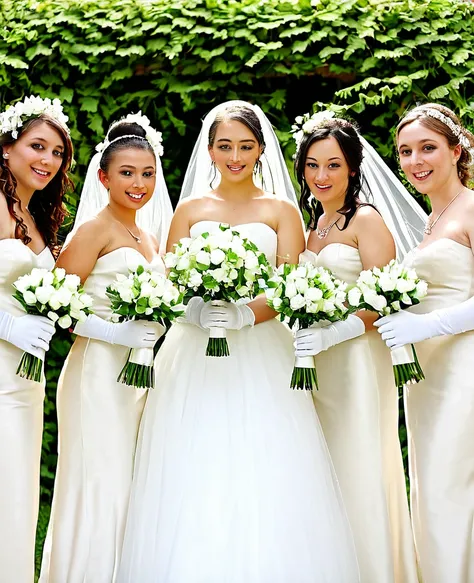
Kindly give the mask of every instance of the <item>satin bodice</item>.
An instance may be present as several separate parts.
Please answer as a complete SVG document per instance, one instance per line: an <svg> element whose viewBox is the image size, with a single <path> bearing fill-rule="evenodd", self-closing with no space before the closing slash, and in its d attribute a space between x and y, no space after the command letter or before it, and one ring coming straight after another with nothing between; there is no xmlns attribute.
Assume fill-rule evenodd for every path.
<svg viewBox="0 0 474 583"><path fill-rule="evenodd" d="M300 258L302 261L307 260L318 266L327 268L338 278L350 284L355 284L363 268L358 249L342 243L330 243L317 254L308 249L304 252Z"/></svg>
<svg viewBox="0 0 474 583"><path fill-rule="evenodd" d="M413 249L405 258L404 264L415 269L419 277L425 280L428 284L428 296L418 305L410 310L417 313L425 313L436 309L449 307L469 299L474 293L474 257L471 249L449 238L442 238L425 247Z"/></svg>
<svg viewBox="0 0 474 583"><path fill-rule="evenodd" d="M129 247L121 247L99 257L93 269L84 284L84 290L94 298L93 312L100 317L107 319L111 316L110 300L106 295L106 288L115 280L115 276L119 273L128 276L130 270L136 270L138 266L149 267L164 274L165 272L163 261L160 255L156 255L151 263L136 249Z"/></svg>
<svg viewBox="0 0 474 583"><path fill-rule="evenodd" d="M242 236L246 238L256 245L258 249L266 255L267 259L271 265L276 266L276 259L278 238L276 233L271 227L264 223L258 222L252 222L233 226L232 225L231 229L239 232ZM207 232L211 233L218 231L220 223L218 221L206 220L202 220L191 226L190 233L191 237L195 237Z"/></svg>
<svg viewBox="0 0 474 583"><path fill-rule="evenodd" d="M33 268L52 269L54 266L54 259L48 246L41 253L36 254L20 240L10 238L0 240L0 305L2 309L15 316L19 316L24 315L24 310L20 304L14 299L12 295L15 291L12 284L21 276L30 273Z"/></svg>

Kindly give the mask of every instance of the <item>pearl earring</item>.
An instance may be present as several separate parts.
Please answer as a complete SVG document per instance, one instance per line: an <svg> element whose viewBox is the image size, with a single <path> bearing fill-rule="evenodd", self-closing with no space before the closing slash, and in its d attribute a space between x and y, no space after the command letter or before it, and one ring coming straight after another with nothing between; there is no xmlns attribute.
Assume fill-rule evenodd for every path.
<svg viewBox="0 0 474 583"><path fill-rule="evenodd" d="M9 154L7 153L3 153L3 157L4 159L8 159L9 158Z"/></svg>

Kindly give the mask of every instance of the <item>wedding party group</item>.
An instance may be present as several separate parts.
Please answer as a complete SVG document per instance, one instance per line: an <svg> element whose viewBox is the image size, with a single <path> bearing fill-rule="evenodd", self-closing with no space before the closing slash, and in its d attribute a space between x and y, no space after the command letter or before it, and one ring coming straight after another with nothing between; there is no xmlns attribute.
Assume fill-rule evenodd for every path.
<svg viewBox="0 0 474 583"><path fill-rule="evenodd" d="M426 214L352 122L329 111L298 116L291 131L296 143L293 181L271 123L258 105L236 100L220 104L206 114L184 178L179 203L173 213L161 164L165 152L161 133L139 112L114 121L90 162L73 227L59 253L56 236L66 214L63 199L71 185L69 175L74 150L61 101L33 96L8 106L0 115L0 583L33 583L45 388L43 361L57 326L73 332L75 340L63 366L57 389L58 461L51 515L42 558L40 583L470 583L474 582L474 193L468 188L474 160L474 138L451 109L432 102L407 110L397 125L395 145L402 172L415 189L430 200L431 215ZM398 430L399 392L402 388L407 428L410 487L409 506Z"/></svg>

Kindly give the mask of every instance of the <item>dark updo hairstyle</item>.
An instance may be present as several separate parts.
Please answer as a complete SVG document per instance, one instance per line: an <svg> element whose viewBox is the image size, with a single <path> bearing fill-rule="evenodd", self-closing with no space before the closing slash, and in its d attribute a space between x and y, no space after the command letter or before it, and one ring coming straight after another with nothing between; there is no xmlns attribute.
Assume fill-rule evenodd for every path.
<svg viewBox="0 0 474 583"><path fill-rule="evenodd" d="M100 167L104 172L108 172L111 161L116 153L129 149L136 149L150 151L156 160L155 154L152 146L146 138L146 133L143 127L134 122L119 121L113 123L110 127L107 136L109 144L103 151L100 161ZM122 139L116 139L123 137Z"/></svg>
<svg viewBox="0 0 474 583"><path fill-rule="evenodd" d="M10 215L16 221L15 232L15 238L20 239L26 246L32 241L22 217L18 216L14 209L15 203L21 204L20 200L16 193L17 181L3 157L3 146L12 144L24 134L38 125L45 123L60 134L64 149L61 165L56 175L43 189L35 191L28 205L28 211L32 216L39 232L46 245L53 250L57 242L57 233L67 213L63 203L63 197L66 192L73 189L73 185L68 175L73 157L73 147L68 131L56 119L45 114L41 114L26 121L23 126L17 128L18 136L14 139L11 133L0 136L0 189L5 197Z"/></svg>
<svg viewBox="0 0 474 583"><path fill-rule="evenodd" d="M459 127L460 134L466 138L473 149L474 147L474 138L473 134L463 127L459 119L452 110L442 105L431 103L427 103L416 107L406 113L399 123L396 129L397 140L401 130L407 125L417 120L421 125L445 137L450 148L453 149L460 144L460 140L444 122L427 114L427 109L436 110L452 121L455 125ZM460 157L457 164L458 175L463 185L467 186L472 177L472 166L474 162L471 152L466 147L462 146Z"/></svg>
<svg viewBox="0 0 474 583"><path fill-rule="evenodd" d="M345 220L341 230L346 229L357 210L361 206L374 206L360 201L359 196L362 187L363 179L361 172L361 165L363 157L363 146L355 126L348 121L340 118L331 118L326 120L310 134L304 134L296 154L295 163L295 175L301 190L299 205L302 212L306 211L310 218L308 226L311 230L316 230L319 217L324 213L322 207L312 193L305 180L305 167L309 148L316 142L327 139L332 136L337 142L349 167L350 172L344 204L337 212L344 216ZM363 185L367 191L367 185Z"/></svg>

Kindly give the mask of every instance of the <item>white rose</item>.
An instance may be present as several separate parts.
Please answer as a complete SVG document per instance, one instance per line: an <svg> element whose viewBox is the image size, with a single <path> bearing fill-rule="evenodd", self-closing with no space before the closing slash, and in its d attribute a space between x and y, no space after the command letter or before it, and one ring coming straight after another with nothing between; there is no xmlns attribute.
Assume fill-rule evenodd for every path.
<svg viewBox="0 0 474 583"><path fill-rule="evenodd" d="M199 287L202 283L202 275L197 270L193 269L190 273L189 280L189 285L194 288Z"/></svg>
<svg viewBox="0 0 474 583"><path fill-rule="evenodd" d="M53 283L55 278L53 273L52 272L48 272L46 273L45 273L42 279L42 286L51 286Z"/></svg>
<svg viewBox="0 0 474 583"><path fill-rule="evenodd" d="M301 294L297 294L291 298L290 301L290 307L294 310L298 310L305 306L306 302L305 298Z"/></svg>
<svg viewBox="0 0 474 583"><path fill-rule="evenodd" d="M69 289L72 291L76 291L79 287L81 283L80 277L75 274L67 274L64 281L64 285Z"/></svg>
<svg viewBox="0 0 474 583"><path fill-rule="evenodd" d="M155 295L155 290L152 285L148 282L144 282L141 286L140 292L140 296L138 297L145 298L152 296L150 295Z"/></svg>
<svg viewBox="0 0 474 583"><path fill-rule="evenodd" d="M24 301L25 301L27 305L35 305L37 301L37 297L36 297L35 293L34 293L30 291L25 291L23 294Z"/></svg>
<svg viewBox="0 0 474 583"><path fill-rule="evenodd" d="M363 294L364 302L373 307L375 311L380 312L387 306L387 302L385 296L380 296L372 290L368 289Z"/></svg>
<svg viewBox="0 0 474 583"><path fill-rule="evenodd" d="M298 292L296 287L294 283L290 282L288 282L285 289L285 293L286 297L291 298L293 298Z"/></svg>
<svg viewBox="0 0 474 583"><path fill-rule="evenodd" d="M295 279L295 284L298 291L299 292L304 294L308 289L308 282L306 279L300 278Z"/></svg>
<svg viewBox="0 0 474 583"><path fill-rule="evenodd" d="M172 268L176 267L178 260L178 258L174 253L170 252L165 255L164 259L164 263L167 268Z"/></svg>
<svg viewBox="0 0 474 583"><path fill-rule="evenodd" d="M396 290L400 292L401 293L405 293L414 290L416 287L416 282L412 280L407 280L401 279L397 281Z"/></svg>
<svg viewBox="0 0 474 583"><path fill-rule="evenodd" d="M240 297L244 297L248 295L250 291L248 287L246 286L242 286L235 289Z"/></svg>
<svg viewBox="0 0 474 583"><path fill-rule="evenodd" d="M59 289L57 292L51 284L46 286L40 286L36 288L35 293L38 300L41 304L47 304L53 294L57 295L59 301Z"/></svg>
<svg viewBox="0 0 474 583"><path fill-rule="evenodd" d="M379 278L379 285L380 287L384 292L391 291L395 290L397 284L397 280L393 279L389 274L381 274Z"/></svg>
<svg viewBox="0 0 474 583"><path fill-rule="evenodd" d="M255 269L259 267L259 263L258 258L253 252L247 252L247 254L244 262L245 268L250 270Z"/></svg>
<svg viewBox="0 0 474 583"><path fill-rule="evenodd" d="M57 322L60 327L64 329L70 328L72 324L72 320L70 316L69 315L65 315L61 317L60 317Z"/></svg>
<svg viewBox="0 0 474 583"><path fill-rule="evenodd" d="M160 297L154 296L156 297L151 297L148 302L150 307L155 308L159 307L162 303L162 299Z"/></svg>
<svg viewBox="0 0 474 583"><path fill-rule="evenodd" d="M189 269L190 267L190 262L189 257L186 255L179 257L179 258L176 265L177 270L184 271Z"/></svg>
<svg viewBox="0 0 474 583"><path fill-rule="evenodd" d="M278 298L274 298L272 302L274 309L276 309L276 310L281 307L282 302L281 298L277 297Z"/></svg>
<svg viewBox="0 0 474 583"><path fill-rule="evenodd" d="M324 300L323 307L323 311L329 314L333 313L335 310L335 305L333 301L329 300Z"/></svg>
<svg viewBox="0 0 474 583"><path fill-rule="evenodd" d="M218 268L213 270L212 270L208 273L218 282L222 282L226 279L227 275L227 272L225 268Z"/></svg>
<svg viewBox="0 0 474 583"><path fill-rule="evenodd" d="M56 281L60 282L64 280L66 276L66 272L65 269L61 268L55 268L54 271L54 276L56 280Z"/></svg>
<svg viewBox="0 0 474 583"><path fill-rule="evenodd" d="M123 287L121 289L117 290L119 294L121 300L126 303L131 303L133 300L133 295L131 289Z"/></svg>
<svg viewBox="0 0 474 583"><path fill-rule="evenodd" d="M305 292L304 294L306 299L312 302L318 301L322 299L323 295L322 291L318 288L308 288Z"/></svg>
<svg viewBox="0 0 474 583"><path fill-rule="evenodd" d="M207 266L209 266L211 261L211 257L209 253L207 251L201 250L196 255L196 259L197 263Z"/></svg>
<svg viewBox="0 0 474 583"><path fill-rule="evenodd" d="M24 275L19 278L15 283L15 287L18 291L22 293L26 291L28 287L30 287L31 283L31 279L29 275Z"/></svg>
<svg viewBox="0 0 474 583"><path fill-rule="evenodd" d="M359 306L361 298L361 292L359 288L355 287L348 292L348 296L347 296L349 304L354 307L355 307Z"/></svg>
<svg viewBox="0 0 474 583"><path fill-rule="evenodd" d="M86 308L88 308L92 307L94 301L92 297L90 295L86 293L83 293L79 296L83 306Z"/></svg>
<svg viewBox="0 0 474 583"><path fill-rule="evenodd" d="M66 288L64 287L59 288L61 289L56 290L57 297L60 302L62 306L66 307L70 304L72 296L72 292Z"/></svg>
<svg viewBox="0 0 474 583"><path fill-rule="evenodd" d="M144 272L140 274L137 278L139 282L143 283L148 282L151 280L151 274L147 271L145 270Z"/></svg>
<svg viewBox="0 0 474 583"><path fill-rule="evenodd" d="M225 259L226 258L226 254L220 249L215 249L211 251L210 258L211 262L216 265L220 265Z"/></svg>
<svg viewBox="0 0 474 583"><path fill-rule="evenodd" d="M40 285L42 281L44 274L47 273L47 270L37 268L33 268L30 274L30 283L31 287L36 287Z"/></svg>
<svg viewBox="0 0 474 583"><path fill-rule="evenodd" d="M360 282L373 289L375 289L376 281L371 271L367 270L365 270L360 273L358 280L358 282Z"/></svg>
<svg viewBox="0 0 474 583"><path fill-rule="evenodd" d="M265 294L266 298L270 300L274 298L276 292L276 288L269 288L265 289Z"/></svg>
<svg viewBox="0 0 474 583"><path fill-rule="evenodd" d="M410 297L407 293L403 293L401 297L401 301L405 304L407 305L411 305L412 303L412 301Z"/></svg>
<svg viewBox="0 0 474 583"><path fill-rule="evenodd" d="M401 308L400 303L399 301L395 301L391 303L391 307L392 307L394 311L400 311Z"/></svg>
<svg viewBox="0 0 474 583"><path fill-rule="evenodd" d="M417 283L416 287L415 296L417 299L421 299L425 297L427 295L428 291L428 285L426 281L422 280Z"/></svg>
<svg viewBox="0 0 474 583"><path fill-rule="evenodd" d="M50 310L47 314L47 316L51 321L55 322L57 321L59 317L55 312L51 311Z"/></svg>
<svg viewBox="0 0 474 583"><path fill-rule="evenodd" d="M198 236L190 243L189 248L189 252L192 254L198 254L207 244L206 239L200 236Z"/></svg>

